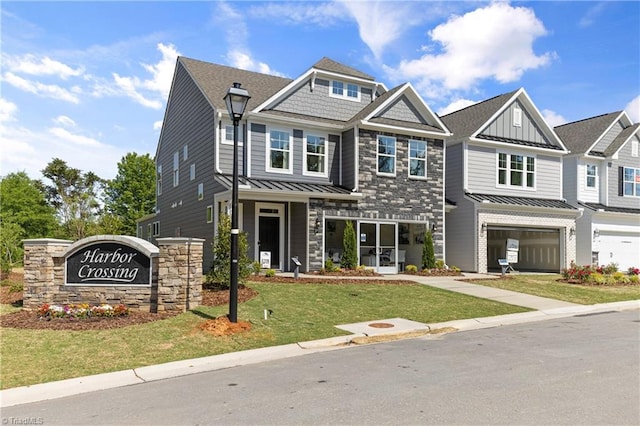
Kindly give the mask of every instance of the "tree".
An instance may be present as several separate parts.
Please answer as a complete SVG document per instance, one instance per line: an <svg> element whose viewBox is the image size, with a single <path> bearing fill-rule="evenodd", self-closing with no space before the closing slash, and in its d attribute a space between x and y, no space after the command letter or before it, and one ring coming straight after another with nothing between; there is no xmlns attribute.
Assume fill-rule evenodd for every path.
<svg viewBox="0 0 640 426"><path fill-rule="evenodd" d="M208 281L224 287L230 287L231 244L230 240L231 236L231 221L229 215L223 213L220 217L218 225L217 232L213 245L214 261L211 269L207 277ZM248 257L248 242L246 233L241 232L238 239L238 279L239 283L244 284L253 270L251 261Z"/></svg>
<svg viewBox="0 0 640 426"><path fill-rule="evenodd" d="M136 221L142 217L153 212L155 204L156 179L155 164L149 154L141 155L134 153L127 153L118 164L118 173L114 179L107 182L105 190L105 207L107 211L117 217L122 224L121 232L130 235L136 235Z"/></svg>
<svg viewBox="0 0 640 426"><path fill-rule="evenodd" d="M20 227L19 239L51 237L57 225L54 209L47 204L41 182L30 179L25 172L9 173L0 180L0 222L5 226L10 223L15 224Z"/></svg>
<svg viewBox="0 0 640 426"><path fill-rule="evenodd" d="M434 247L432 235L430 231L426 231L424 240L423 244L422 261L422 269L431 269L435 268L436 261L435 258Z"/></svg>
<svg viewBox="0 0 640 426"><path fill-rule="evenodd" d="M92 172L84 173L78 169L69 167L66 162L58 158L54 158L42 172L45 177L51 181L52 185L45 186L47 200L56 210L63 229L61 237L70 238L75 240L84 238L97 230L96 224L100 211L100 205L98 197L103 185L103 180Z"/></svg>
<svg viewBox="0 0 640 426"><path fill-rule="evenodd" d="M352 221L347 221L345 227L343 238L343 254L341 260L341 267L345 269L355 269L358 265L357 240L355 231L353 225Z"/></svg>
<svg viewBox="0 0 640 426"><path fill-rule="evenodd" d="M14 266L22 262L23 250L21 244L21 235L23 230L19 225L10 222L6 223L0 223L2 227L2 232L0 232L0 279L2 279L9 274Z"/></svg>

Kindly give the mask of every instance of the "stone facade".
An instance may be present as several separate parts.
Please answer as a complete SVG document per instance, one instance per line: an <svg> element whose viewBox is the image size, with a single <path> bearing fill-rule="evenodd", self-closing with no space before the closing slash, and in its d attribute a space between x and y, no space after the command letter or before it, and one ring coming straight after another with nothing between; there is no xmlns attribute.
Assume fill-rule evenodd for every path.
<svg viewBox="0 0 640 426"><path fill-rule="evenodd" d="M108 304L113 305L122 304L132 310L151 312L178 310L185 311L199 306L202 299L202 270L203 240L192 238L159 238L159 251L152 256L152 286L93 286L65 285L65 257L71 248L77 246L70 241L48 239L24 240L24 290L23 307L28 310L36 309L45 303L60 305L86 303L90 305ZM107 236L89 237L94 240L117 241L132 237Z"/></svg>

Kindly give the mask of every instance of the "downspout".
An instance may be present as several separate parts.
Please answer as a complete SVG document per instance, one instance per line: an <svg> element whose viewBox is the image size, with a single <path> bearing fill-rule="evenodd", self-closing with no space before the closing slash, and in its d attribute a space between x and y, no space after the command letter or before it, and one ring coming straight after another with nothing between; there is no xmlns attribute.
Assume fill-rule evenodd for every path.
<svg viewBox="0 0 640 426"><path fill-rule="evenodd" d="M214 160L215 168L215 173L221 174L219 162L219 144L221 129L222 112L218 110L217 114L217 122L214 126L214 153L215 162Z"/></svg>
<svg viewBox="0 0 640 426"><path fill-rule="evenodd" d="M359 127L356 125L354 128L354 141L355 145L354 154L355 152L354 159L354 189L353 187L352 192L358 191L359 185Z"/></svg>

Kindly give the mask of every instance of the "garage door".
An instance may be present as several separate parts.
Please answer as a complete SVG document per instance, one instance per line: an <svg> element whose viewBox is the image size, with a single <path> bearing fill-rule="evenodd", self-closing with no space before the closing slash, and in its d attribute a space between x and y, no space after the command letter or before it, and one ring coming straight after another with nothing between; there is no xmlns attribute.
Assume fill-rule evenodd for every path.
<svg viewBox="0 0 640 426"><path fill-rule="evenodd" d="M488 227L487 255L488 270L500 270L497 262L498 258L506 258L506 239L515 239L519 241L518 263L511 265L518 271L549 272L560 272L561 268L560 257L560 231L556 229L546 229L511 227Z"/></svg>
<svg viewBox="0 0 640 426"><path fill-rule="evenodd" d="M598 251L598 265L606 265L612 263L617 263L620 271L625 271L630 267L640 267L640 235L636 235L608 233L601 230L599 240L599 245L594 247L594 251Z"/></svg>

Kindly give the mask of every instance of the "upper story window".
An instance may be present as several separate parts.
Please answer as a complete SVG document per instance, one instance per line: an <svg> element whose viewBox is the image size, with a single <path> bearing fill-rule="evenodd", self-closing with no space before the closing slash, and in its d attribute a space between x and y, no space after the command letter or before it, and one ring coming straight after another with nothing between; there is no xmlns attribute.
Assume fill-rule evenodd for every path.
<svg viewBox="0 0 640 426"><path fill-rule="evenodd" d="M155 221L154 223L153 221L153 236L159 236L160 234L160 223L159 221Z"/></svg>
<svg viewBox="0 0 640 426"><path fill-rule="evenodd" d="M271 129L269 133L269 142L267 156L267 170L270 171L292 173L291 133L284 131Z"/></svg>
<svg viewBox="0 0 640 426"><path fill-rule="evenodd" d="M592 164L587 164L586 167L586 187L589 188L595 188L596 186L597 170L597 166Z"/></svg>
<svg viewBox="0 0 640 426"><path fill-rule="evenodd" d="M426 165L427 143L423 141L411 140L409 142L409 176L413 177L417 177L426 178Z"/></svg>
<svg viewBox="0 0 640 426"><path fill-rule="evenodd" d="M322 175L326 177L327 169L327 153L326 138L321 136L307 135L306 138L304 158L305 160L305 164L304 169L305 173Z"/></svg>
<svg viewBox="0 0 640 426"><path fill-rule="evenodd" d="M197 189L198 196L198 200L203 200L204 193L203 188L203 183L199 183Z"/></svg>
<svg viewBox="0 0 640 426"><path fill-rule="evenodd" d="M631 155L634 157L638 157L639 153L639 148L640 142L637 140L632 140L631 145Z"/></svg>
<svg viewBox="0 0 640 426"><path fill-rule="evenodd" d="M359 101L360 99L360 87L356 84L350 83L346 83L341 81L333 80L331 84L330 92L331 96L336 97Z"/></svg>
<svg viewBox="0 0 640 426"><path fill-rule="evenodd" d="M195 178L196 172L195 163L192 163L190 166L190 180L194 180Z"/></svg>
<svg viewBox="0 0 640 426"><path fill-rule="evenodd" d="M212 205L208 205L206 209L206 219L207 223L212 223L213 221L213 207Z"/></svg>
<svg viewBox="0 0 640 426"><path fill-rule="evenodd" d="M173 163L173 185L174 187L179 185L179 152L175 152L174 154Z"/></svg>
<svg viewBox="0 0 640 426"><path fill-rule="evenodd" d="M498 153L498 185L505 185L514 187L531 188L535 188L535 158L516 154Z"/></svg>
<svg viewBox="0 0 640 426"><path fill-rule="evenodd" d="M383 174L395 176L396 146L396 138L394 137L379 135L377 139L378 143L377 156L377 170L378 174Z"/></svg>
<svg viewBox="0 0 640 426"><path fill-rule="evenodd" d="M162 165L158 165L157 168L156 187L157 191L157 195L161 195L162 193Z"/></svg>
<svg viewBox="0 0 640 426"><path fill-rule="evenodd" d="M188 158L188 145L184 145L183 150L183 161L186 161Z"/></svg>
<svg viewBox="0 0 640 426"><path fill-rule="evenodd" d="M640 168L631 168L625 167L623 173L623 196L631 196L640 197Z"/></svg>
<svg viewBox="0 0 640 426"><path fill-rule="evenodd" d="M231 124L229 124L224 126L224 134L223 143L226 143L233 144L234 140L234 126ZM244 135L242 131L241 132L240 127L238 127L238 141L239 145L243 143L244 141Z"/></svg>

